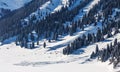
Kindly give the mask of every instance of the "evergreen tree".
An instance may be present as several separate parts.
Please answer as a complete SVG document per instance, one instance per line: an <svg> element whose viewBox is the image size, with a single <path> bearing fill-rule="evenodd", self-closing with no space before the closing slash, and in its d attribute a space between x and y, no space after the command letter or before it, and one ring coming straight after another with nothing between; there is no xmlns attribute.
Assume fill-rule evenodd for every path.
<svg viewBox="0 0 120 72"><path fill-rule="evenodd" d="M99 54L99 50L98 45L96 45L95 56L96 58Z"/></svg>
<svg viewBox="0 0 120 72"><path fill-rule="evenodd" d="M101 41L101 36L102 34L100 28L98 28L97 35L96 34L97 39L97 42Z"/></svg>
<svg viewBox="0 0 120 72"><path fill-rule="evenodd" d="M39 45L39 41L37 41L37 45Z"/></svg>
<svg viewBox="0 0 120 72"><path fill-rule="evenodd" d="M35 46L34 42L32 42L32 48L31 46L32 49L36 47Z"/></svg>
<svg viewBox="0 0 120 72"><path fill-rule="evenodd" d="M46 48L46 42L44 42L43 47Z"/></svg>
<svg viewBox="0 0 120 72"><path fill-rule="evenodd" d="M118 42L116 38L114 41L114 46L117 45L117 41Z"/></svg>
<svg viewBox="0 0 120 72"><path fill-rule="evenodd" d="M93 51L92 54L91 53L90 57L92 60L95 56L95 53Z"/></svg>

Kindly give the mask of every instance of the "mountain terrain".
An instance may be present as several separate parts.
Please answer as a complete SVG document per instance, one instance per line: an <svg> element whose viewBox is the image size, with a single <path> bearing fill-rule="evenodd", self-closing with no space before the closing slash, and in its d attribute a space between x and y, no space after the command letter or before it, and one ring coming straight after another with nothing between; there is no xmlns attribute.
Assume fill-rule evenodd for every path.
<svg viewBox="0 0 120 72"><path fill-rule="evenodd" d="M5 72L72 72L76 71L87 72L119 72L120 70L120 1L118 0L12 0L14 1L8 0L0 0L0 67L1 67L0 71Z"/></svg>

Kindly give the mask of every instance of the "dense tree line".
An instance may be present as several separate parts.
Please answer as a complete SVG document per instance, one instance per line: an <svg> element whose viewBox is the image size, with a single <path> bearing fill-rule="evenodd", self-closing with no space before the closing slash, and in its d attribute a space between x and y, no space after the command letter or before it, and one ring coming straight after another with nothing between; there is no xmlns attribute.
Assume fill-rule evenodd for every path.
<svg viewBox="0 0 120 72"><path fill-rule="evenodd" d="M0 18L10 13L12 11L9 9L0 8Z"/></svg>
<svg viewBox="0 0 120 72"><path fill-rule="evenodd" d="M31 13L36 11L39 7L40 6L46 2L47 1L49 0L33 0L27 4L23 7L22 7L19 9L13 11L6 15L1 18L0 19L0 40L2 40L2 41L11 37L18 35L21 30L21 23L20 25L21 19L23 19L31 14Z"/></svg>
<svg viewBox="0 0 120 72"><path fill-rule="evenodd" d="M26 7L23 7L18 10L16 10L10 13L9 16L7 16L3 17L0 21L0 25L2 28L0 30L0 40L3 41L8 38L21 34L23 34L20 32L26 32L27 34L34 30L35 29L39 29L34 27L40 27L44 26L43 27L42 29L40 28L39 30L44 30L42 31L41 32L46 32L47 34L47 31L44 31L46 29L50 29L45 27L49 26L51 30L52 28L53 30L52 26L56 24L54 23L58 21L60 23L59 25L63 23L68 20L70 21L79 11L79 7L80 9L82 8L87 4L85 3L89 3L91 1L89 0L83 1L80 5L76 7L72 10L70 11L66 8L68 7L64 7L60 10L62 11L59 11L53 14L49 14L47 17L42 20L43 21L36 20L36 16L34 15L31 17L29 17L29 23L27 27L23 27L22 28L22 23L24 23L28 24L26 22L22 22L21 24L21 21L20 20L24 18L32 12L36 10L36 7L37 9L39 5L40 7L40 3L41 4L47 1L48 0L44 1L39 1L39 2L36 0L33 1L25 6ZM41 16L41 13L38 14ZM35 24L37 25L32 25ZM55 26L58 27L60 26ZM53 34L56 35L58 34ZM59 29L58 31L60 31ZM38 32L40 31L36 31ZM34 7L31 7L32 6ZM50 24L47 24L48 23ZM40 35L41 33L39 34ZM45 33L42 33L43 34Z"/></svg>
<svg viewBox="0 0 120 72"><path fill-rule="evenodd" d="M88 35L84 35L74 40L72 43L68 44L68 46L67 47L63 49L63 54L67 55L72 53L74 51L84 46L86 46L90 44L92 44L96 42L102 41L106 38L108 38L120 32L119 30L120 28L120 22L119 24L120 21L115 21L113 17L112 20L108 20L109 17L107 18L105 17L105 16L110 16L108 15L113 15L111 14L103 14L106 15L104 16L102 17L104 17L106 18L104 19L103 18L102 25L102 29L98 28L97 33L96 34L92 33L88 33ZM97 7L95 4L95 8L94 6L92 10L91 8L91 11L87 14L89 14L88 16L85 17L85 19L89 17L89 16L90 15L91 17L90 13L91 15L94 9L94 11L94 12L98 12L96 7L101 8L98 6L102 5L101 3L103 3L104 6L104 3L102 2L105 2L101 0L98 5ZM101 15L98 14L98 21L96 22L93 22L96 27L97 22L99 22L101 19ZM112 0L110 1L108 1L108 4L110 2L110 4ZM107 9L103 9L103 13L104 11L105 10ZM114 34L111 33L114 32Z"/></svg>
<svg viewBox="0 0 120 72"><path fill-rule="evenodd" d="M28 23L26 27L25 28L24 26L25 30L22 30L21 34L18 36L23 36L21 40L22 42L25 37L24 33L25 34L26 33L27 37L28 35L32 30L36 30L35 31L38 36L37 40L38 38L38 40L42 37L48 39L50 43L51 40L56 40L58 39L58 35L62 35L67 34L73 35L74 32L76 32L77 26L77 24L71 24L71 26L67 26L65 27L63 23L65 23L67 21L71 21L74 17L79 11L79 9L83 8L86 4L87 3L91 2L89 1L91 0L88 0L81 2L81 4L76 7L72 10L70 10L69 12L68 7L61 7L63 8L59 11L52 14L50 14L46 17L43 19L39 21L40 20L36 20L36 16L34 14L29 20L29 25ZM27 22L23 22L21 23L25 23Z"/></svg>
<svg viewBox="0 0 120 72"><path fill-rule="evenodd" d="M65 26L64 26L63 22L64 23L67 21L71 21L74 17L74 16L78 14L79 10L84 7L87 3L88 2L89 4L90 0L86 0L86 1L81 2L81 4L74 8L74 9L70 11L69 12L68 7L64 7L59 11L53 14L50 14L42 20L38 21L38 19L36 22L36 16L34 15L29 19L29 23L27 27L25 27L26 30L23 29L23 32L19 35L22 36L26 36L22 34L26 33L27 36L32 30L35 30L37 35L38 35L38 41L37 39L38 42L41 37L44 38L48 39L50 43L52 39L53 40L57 40L59 36L59 35L63 35L67 34L72 35L77 31L77 28L81 28L79 29L84 30L84 27L87 25L91 25L93 22L95 26L97 24L96 20L94 16L96 15L93 14L97 14L97 13L102 5L101 3L105 2L101 0L98 4L99 5L96 5L91 9L89 13L84 16L82 20L79 20L75 22L72 22L70 26L69 25ZM112 28L109 28L111 27L109 26L114 27L116 26L112 26L111 25L115 25L114 24L108 25L109 21L108 23L107 17L103 22L103 24L102 22L103 26L102 30L98 29L98 33L97 34L92 34L95 35L96 36L92 36L97 38L93 38L97 40L97 41L93 40L96 42L100 42L99 41L104 40L104 39L103 35L108 34L109 38L111 36L111 32L107 32L106 30L112 31L110 29ZM91 38L87 39L89 40L88 44L86 43L86 45L90 45L89 44L89 42L90 44L92 39ZM99 20L100 20L102 16L100 15L96 16L99 17L98 21ZM88 37L90 37L93 35L91 34L89 34ZM24 39L24 37L21 38ZM103 36L98 36L101 35ZM101 33L102 32L104 33Z"/></svg>
<svg viewBox="0 0 120 72"><path fill-rule="evenodd" d="M80 37L74 40L72 43L68 44L68 46L67 47L63 49L63 54L66 55L70 54L74 51L84 46L87 46L96 42L103 41L104 41L105 37L106 34L107 38L108 38L120 32L118 29L113 30L115 31L113 35L112 32L114 31L109 31L115 27L110 27L110 30L107 26L106 28L103 28L102 31L99 27L96 34L92 33L88 33L87 35L84 34ZM106 25L109 26L109 24ZM119 28L120 30L120 27Z"/></svg>
<svg viewBox="0 0 120 72"><path fill-rule="evenodd" d="M97 57L98 59L99 60L103 62L107 62L105 61L109 60L111 65L113 63L114 68L117 67L120 62L120 42L116 41L118 40L116 39L115 38L114 43L112 43L108 44L106 48L104 48L101 50L100 51L98 45L96 46L96 50L94 53L93 51L90 57L92 59L93 59Z"/></svg>
<svg viewBox="0 0 120 72"><path fill-rule="evenodd" d="M116 33L120 33L119 28L120 30L120 22L119 24L120 21L116 22L114 21L109 23L108 21L106 25L105 23L102 27L102 29L98 28L97 31L96 35L95 33L89 33L86 35L84 34L80 37L76 39L65 48L63 50L63 54L66 54L64 55L68 54L67 55L70 54L74 51L84 46L85 46L95 43L95 42L104 41L105 38L113 37L111 36L118 34ZM113 34L111 33L114 32Z"/></svg>
<svg viewBox="0 0 120 72"><path fill-rule="evenodd" d="M3 18L0 22L3 24L1 24L0 25L4 28L1 28L0 33L0 40L3 41L8 38L15 36L17 36L16 42L17 41L23 43L24 41L24 40L28 40L29 38L29 34L31 34L33 30L34 31L35 31L38 36L36 41L33 42L39 42L40 38L45 38L49 40L50 43L52 39L53 40L57 40L59 36L60 35L64 35L68 34L72 36L77 30L78 28L82 30L84 30L84 27L88 25L94 24L96 27L97 21L101 20L102 16L102 15L98 13L102 8L103 14L105 16L109 16L109 14L108 13L104 13L106 12L108 7L107 8L103 8L107 5L104 3L108 3L115 4L111 2L114 0L100 0L100 2L93 7L88 13L89 14L84 15L84 17L80 20L74 22L73 19L79 12L79 11L89 3L92 1L90 0L86 0L81 2L80 3L80 4L71 10L68 10L68 7L61 7L63 8L59 11L51 14L46 13L47 15L47 17L46 17L41 20L37 20L37 16L33 14L32 16L28 17L29 22L27 22L23 20L19 21L22 18L17 19L17 16L20 16L16 14L14 15L16 16L11 17L11 22L9 22L9 17L7 21ZM109 28L109 26L107 26L108 22L108 18L106 17L103 22L103 28L102 30ZM63 24L67 21L72 21L71 23L70 25L65 25ZM110 32L104 31L104 32L102 31L104 35L107 33L105 32L109 33L109 36L111 36ZM75 2L74 0L70 0L70 5L68 6L71 6L73 2ZM39 17L43 14L38 12ZM119 6L119 1L117 0L117 6ZM95 15L98 14L97 19L96 19ZM98 41L100 41L101 38L98 37ZM14 20L14 17L16 17L17 20ZM7 22L6 25L2 23ZM29 43L29 41L25 41L27 43L25 44ZM27 25L23 27L22 25ZM25 9L26 10L25 12L29 11ZM25 14L29 14L27 13L22 13ZM91 37L91 34L88 36ZM92 39L88 39L89 41ZM113 25L114 27L114 24L110 24ZM21 38L20 39L20 40L17 39ZM36 5L35 7L37 8ZM30 8L32 8L31 6ZM111 31L110 29L109 31ZM112 8L111 9L112 11ZM28 39L25 39L26 38Z"/></svg>

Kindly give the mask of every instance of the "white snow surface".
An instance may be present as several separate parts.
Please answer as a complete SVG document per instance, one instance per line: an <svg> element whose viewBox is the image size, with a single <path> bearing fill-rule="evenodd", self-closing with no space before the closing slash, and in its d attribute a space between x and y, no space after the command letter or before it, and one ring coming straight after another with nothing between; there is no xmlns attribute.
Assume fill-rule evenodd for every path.
<svg viewBox="0 0 120 72"><path fill-rule="evenodd" d="M65 71L72 72L77 71L86 72L90 71L91 72L113 72L111 64L109 67L108 63L109 64L108 62L104 63L102 63L96 60L94 61L89 61L89 56L95 49L96 44L98 44L99 45L101 49L105 47L108 43L113 42L116 37L120 42L120 34L117 34L117 35L108 39L105 40L109 42L100 42L89 46L84 48L82 48L76 51L72 54L68 56L62 54L62 50L61 48L51 51L53 50L49 51L48 52L48 48L45 49L41 47L41 48L36 49L32 50L21 48L17 46L13 43L1 46L0 49L0 71L3 72L57 72L67 72ZM83 50L84 52L81 51Z"/></svg>

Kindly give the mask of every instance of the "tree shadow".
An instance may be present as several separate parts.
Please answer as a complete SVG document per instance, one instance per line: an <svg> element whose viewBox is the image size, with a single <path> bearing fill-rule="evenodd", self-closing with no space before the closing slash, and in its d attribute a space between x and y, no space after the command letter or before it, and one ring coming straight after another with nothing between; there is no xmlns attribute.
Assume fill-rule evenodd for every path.
<svg viewBox="0 0 120 72"><path fill-rule="evenodd" d="M105 41L100 41L103 42L108 42L113 40L103 40Z"/></svg>
<svg viewBox="0 0 120 72"><path fill-rule="evenodd" d="M50 61L38 62L30 62L24 61L16 64L12 64L18 66L34 66L32 67L41 66L53 64L65 63L65 61Z"/></svg>
<svg viewBox="0 0 120 72"><path fill-rule="evenodd" d="M79 55L84 53L85 51L83 49L79 49L75 51L71 54L74 55Z"/></svg>
<svg viewBox="0 0 120 72"><path fill-rule="evenodd" d="M12 37L8 39L7 39L1 43L3 44L1 45L9 44L13 42L15 42L16 38L17 37Z"/></svg>
<svg viewBox="0 0 120 72"><path fill-rule="evenodd" d="M92 59L89 58L84 61L78 64L84 64L90 62L92 62Z"/></svg>
<svg viewBox="0 0 120 72"><path fill-rule="evenodd" d="M66 46L66 44L59 44L61 45L52 46L54 47L49 47L49 50L47 51L55 50L60 48Z"/></svg>

